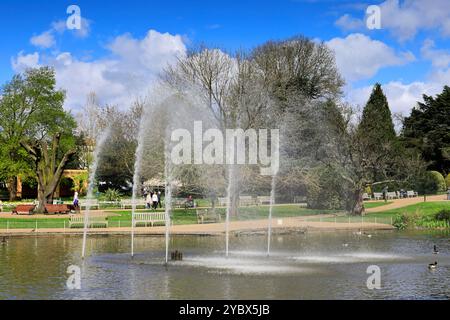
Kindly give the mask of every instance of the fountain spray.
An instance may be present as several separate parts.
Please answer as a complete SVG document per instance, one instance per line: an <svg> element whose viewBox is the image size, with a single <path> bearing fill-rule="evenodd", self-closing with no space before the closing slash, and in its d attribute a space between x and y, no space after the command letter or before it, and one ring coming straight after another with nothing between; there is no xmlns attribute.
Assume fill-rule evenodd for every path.
<svg viewBox="0 0 450 320"><path fill-rule="evenodd" d="M272 227L272 223L273 209L275 202L275 197L276 179L276 175L273 175L272 178L271 191L270 200L270 204L268 222L268 231L267 250L267 256L270 256L271 243Z"/></svg>
<svg viewBox="0 0 450 320"><path fill-rule="evenodd" d="M91 206L90 201L92 201L94 197L93 196L93 190L95 185L95 181L96 173L98 168L99 158L101 152L107 139L110 135L111 129L109 126L103 133L101 133L97 140L96 146L94 151L94 155L93 159L94 161L89 171L89 180L87 196L87 203L84 218L83 245L82 243L82 257L84 260L85 255L87 236L88 230L89 218Z"/></svg>
<svg viewBox="0 0 450 320"><path fill-rule="evenodd" d="M131 237L131 257L134 258L134 247L135 225L136 199L137 199L140 186L140 178L142 162L144 147L145 133L144 135L146 115L144 110L140 123L138 139L138 144L136 149L135 158L135 162L133 179L132 200L132 214Z"/></svg>
<svg viewBox="0 0 450 320"><path fill-rule="evenodd" d="M171 210L172 190L172 174L170 158L170 151L168 147L168 142L166 142L165 149L165 173L166 181L165 188L166 186L165 195L165 265L168 265L169 254L170 226L171 222L170 215Z"/></svg>

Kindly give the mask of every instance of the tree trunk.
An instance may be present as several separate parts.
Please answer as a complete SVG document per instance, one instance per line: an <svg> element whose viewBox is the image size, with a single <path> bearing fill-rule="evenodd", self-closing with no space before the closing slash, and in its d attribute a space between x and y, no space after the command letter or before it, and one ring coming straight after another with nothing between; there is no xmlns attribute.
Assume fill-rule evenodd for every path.
<svg viewBox="0 0 450 320"><path fill-rule="evenodd" d="M45 194L41 186L38 183L38 204L36 209L35 212L39 213L43 213L45 212L45 208L46 200Z"/></svg>
<svg viewBox="0 0 450 320"><path fill-rule="evenodd" d="M8 182L9 200L11 202L17 200L17 182L16 177L11 177Z"/></svg>
<svg viewBox="0 0 450 320"><path fill-rule="evenodd" d="M353 204L352 215L364 216L365 212L363 198L363 190L361 189L357 189L359 190L355 190L353 196Z"/></svg>

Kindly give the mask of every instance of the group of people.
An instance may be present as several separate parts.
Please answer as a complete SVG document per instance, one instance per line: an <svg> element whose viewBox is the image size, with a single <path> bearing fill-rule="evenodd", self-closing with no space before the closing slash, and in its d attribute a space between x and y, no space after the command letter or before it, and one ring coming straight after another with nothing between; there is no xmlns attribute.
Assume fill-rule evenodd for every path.
<svg viewBox="0 0 450 320"><path fill-rule="evenodd" d="M158 207L161 208L162 208L161 197L161 191L155 192L152 191L152 192L147 193L145 197L146 199L146 205L147 209L153 208L155 211Z"/></svg>

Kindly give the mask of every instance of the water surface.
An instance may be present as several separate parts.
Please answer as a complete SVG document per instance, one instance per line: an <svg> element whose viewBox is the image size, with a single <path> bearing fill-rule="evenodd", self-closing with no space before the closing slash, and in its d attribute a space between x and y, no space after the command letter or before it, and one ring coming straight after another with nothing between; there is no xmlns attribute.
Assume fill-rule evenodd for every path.
<svg viewBox="0 0 450 320"><path fill-rule="evenodd" d="M448 233L398 232L373 232L371 237L350 232L328 233L312 233L293 235L274 236L272 246L273 254L268 258L265 252L267 245L265 236L248 236L232 237L230 241L230 258L224 258L224 237L212 237L180 236L171 240L171 250L177 249L183 252L185 260L164 266L164 237L136 237L135 242L135 259L130 258L130 236L92 236L88 238L86 260L81 260L82 238L73 236L10 238L6 244L0 244L0 299L450 299L450 239ZM67 269L71 265L79 265L82 271L82 290L69 290L66 285L68 276ZM382 290L369 290L365 282L369 276L366 272L371 264L381 267ZM439 263L437 270L429 271L428 264L435 261ZM433 255L432 250L435 243L440 251L440 255Z"/></svg>

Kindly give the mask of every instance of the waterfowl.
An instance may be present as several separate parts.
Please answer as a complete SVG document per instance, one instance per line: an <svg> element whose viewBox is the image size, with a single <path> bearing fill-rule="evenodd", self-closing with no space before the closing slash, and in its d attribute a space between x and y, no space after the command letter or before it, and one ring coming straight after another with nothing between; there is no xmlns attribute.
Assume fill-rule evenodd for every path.
<svg viewBox="0 0 450 320"><path fill-rule="evenodd" d="M348 247L350 245L348 243L344 243L343 246L344 247Z"/></svg>
<svg viewBox="0 0 450 320"><path fill-rule="evenodd" d="M439 252L436 245L434 245L433 255L434 254L439 254Z"/></svg>
<svg viewBox="0 0 450 320"><path fill-rule="evenodd" d="M437 268L438 263L436 261L435 263L429 264L428 267L430 270L433 270Z"/></svg>

